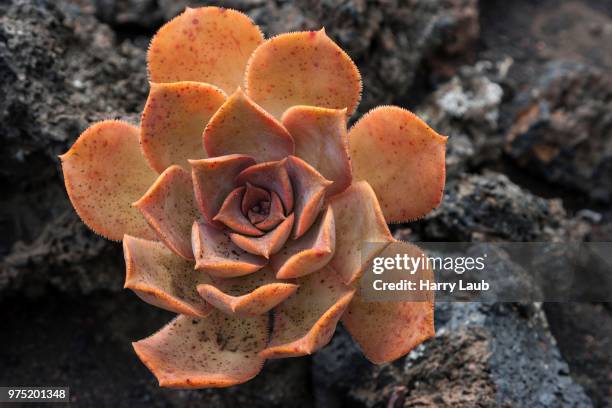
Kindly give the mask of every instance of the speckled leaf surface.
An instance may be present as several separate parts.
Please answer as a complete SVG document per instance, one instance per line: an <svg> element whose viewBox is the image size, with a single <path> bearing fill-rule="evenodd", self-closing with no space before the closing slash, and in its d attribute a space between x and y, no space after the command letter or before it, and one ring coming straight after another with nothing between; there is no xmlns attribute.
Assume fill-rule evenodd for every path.
<svg viewBox="0 0 612 408"><path fill-rule="evenodd" d="M157 177L154 171L149 167L141 153L138 140L139 128L119 121L103 121L93 125L83 132L68 152L60 156L66 188L72 204L83 221L95 232L109 239L119 241L126 234L155 240L155 233L151 230L138 210L132 207L132 203L139 199L153 183Z"/></svg>
<svg viewBox="0 0 612 408"><path fill-rule="evenodd" d="M196 262L195 268L208 273L214 276L227 278L247 275L256 271L264 267L267 262L265 258L256 256L248 253L237 246L232 242L227 232L221 231L204 222L194 222L192 229L192 245Z"/></svg>
<svg viewBox="0 0 612 408"><path fill-rule="evenodd" d="M361 118L349 131L349 143L353 174L356 180L366 180L375 191L386 219L389 223L415 220L423 216L439 205L442 197L445 180L445 161L446 137L439 135L412 113L399 107L387 106L374 109Z"/></svg>
<svg viewBox="0 0 612 408"><path fill-rule="evenodd" d="M275 310L274 327L270 343L267 348L259 354L266 358L275 358L292 357L310 354L327 344L330 340L335 330L336 325L354 295L355 290L345 286L331 268L324 268L317 272L296 280L300 286L294 295L290 297Z"/></svg>
<svg viewBox="0 0 612 408"><path fill-rule="evenodd" d="M327 188L326 196L332 196L346 189L351 184L352 173L348 150L347 120L346 109L331 109L309 106L296 106L288 109L283 115L282 122L291 134L295 144L295 155L313 167L324 177L334 183Z"/></svg>
<svg viewBox="0 0 612 408"><path fill-rule="evenodd" d="M245 382L259 373L265 360L258 354L266 345L268 338L268 316L264 315L248 318L229 316L214 310L208 317L197 319L183 315L179 316L158 332L147 338L132 344L141 361L156 375L160 385L164 387L181 388L226 387Z"/></svg>
<svg viewBox="0 0 612 408"><path fill-rule="evenodd" d="M144 154L152 168L161 173L169 166L175 164L179 165L186 169L190 169L188 159L201 159L206 157L202 140L203 131L209 120L224 102L226 98L225 93L212 85L194 82L178 82L176 83L151 83L151 87L141 120L141 130L140 141Z"/></svg>
<svg viewBox="0 0 612 408"><path fill-rule="evenodd" d="M161 243L142 239L126 235L123 241L124 255L126 267L125 287L132 290L141 298L148 303L167 310L186 315L200 317L206 316L211 310L210 306L201 298L196 290L197 285L207 281L207 277L200 272L194 271L192 262L187 261L175 255Z"/></svg>
<svg viewBox="0 0 612 408"><path fill-rule="evenodd" d="M333 256L335 249L336 232L332 207L328 207L317 221L304 236L297 240L290 240L281 251L270 258L270 263L276 273L277 278L282 279L294 278L306 275L316 271L324 267L330 260Z"/></svg>
<svg viewBox="0 0 612 408"><path fill-rule="evenodd" d="M288 132L281 123L252 101L242 90L238 89L227 100L215 114L209 122L204 131L204 144L207 154L211 157L232 154L246 154L251 156L259 162L273 161L282 159L294 151L294 145L293 140Z"/></svg>
<svg viewBox="0 0 612 408"><path fill-rule="evenodd" d="M324 30L281 34L266 41L255 50L248 63L245 80L247 93L255 102L279 119L288 108L297 105L307 105L338 109L347 108L347 114L352 114L359 102L361 91L361 77L355 65L347 54L327 36Z"/></svg>
<svg viewBox="0 0 612 408"><path fill-rule="evenodd" d="M179 166L173 165L164 171L146 193L134 204L141 212L151 227L167 247L183 258L193 261L193 252L191 246L191 229L193 222L199 218L199 214L194 195L191 174Z"/></svg>
<svg viewBox="0 0 612 408"><path fill-rule="evenodd" d="M246 317L260 315L269 311L294 293L299 286L294 283L275 279L273 271L269 267L265 267L259 271L244 277L224 279L212 278L210 282L199 284L197 289L203 299L216 308L227 314Z"/></svg>
<svg viewBox="0 0 612 408"><path fill-rule="evenodd" d="M213 7L188 8L181 14L163 26L152 39L147 56L150 80L154 82L167 82L190 81L210 83L220 88L229 94L242 84L244 72L248 59L255 48L263 42L263 35L257 26L253 24L249 17L235 10Z"/></svg>
<svg viewBox="0 0 612 408"><path fill-rule="evenodd" d="M433 292L421 294L428 301L391 301L379 302L367 300L357 294L343 316L342 322L368 359L374 363L380 364L392 361L403 356L415 347L435 334L434 325L434 303ZM392 257L400 253L413 257L420 257L424 254L417 246L409 243L395 242L380 253L381 257ZM433 280L433 270L422 268L414 274L420 279Z"/></svg>
<svg viewBox="0 0 612 408"><path fill-rule="evenodd" d="M353 184L345 191L330 200L330 206L334 209L335 222L337 231L336 238L336 251L329 264L342 276L345 283L351 283L360 277L368 261L387 246L390 242L394 241L386 223L374 192L367 182L361 181Z"/></svg>

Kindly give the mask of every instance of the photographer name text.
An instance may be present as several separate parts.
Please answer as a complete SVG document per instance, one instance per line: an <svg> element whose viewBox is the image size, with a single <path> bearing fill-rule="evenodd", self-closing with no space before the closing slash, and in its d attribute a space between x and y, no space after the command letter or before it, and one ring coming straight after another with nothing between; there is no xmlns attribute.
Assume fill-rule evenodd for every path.
<svg viewBox="0 0 612 408"><path fill-rule="evenodd" d="M484 280L477 282L464 282L462 279L457 282L438 282L427 280L420 280L417 282L409 280L404 280L397 282L387 282L380 280L373 280L373 288L377 291L444 291L452 293L456 290L461 291L485 291L489 290L490 284Z"/></svg>

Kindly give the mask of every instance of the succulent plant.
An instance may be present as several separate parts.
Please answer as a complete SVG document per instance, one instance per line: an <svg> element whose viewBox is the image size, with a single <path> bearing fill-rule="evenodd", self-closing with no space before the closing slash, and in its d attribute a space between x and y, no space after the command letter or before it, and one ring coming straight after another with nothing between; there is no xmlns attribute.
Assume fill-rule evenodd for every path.
<svg viewBox="0 0 612 408"><path fill-rule="evenodd" d="M234 10L208 7L189 9L163 26L152 40L148 54L150 90L139 127L113 120L96 123L83 132L61 160L66 187L76 212L93 231L111 240L122 240L127 271L125 285L145 301L180 315L158 332L133 344L136 353L165 387L224 387L243 382L257 375L266 359L310 354L328 343L340 318L369 360L378 363L394 360L433 335L433 302L365 302L357 288L367 262L395 242L386 224L420 218L440 203L444 184L445 139L411 113L399 107L386 106L373 109L347 130L347 121L359 103L362 79L352 60L322 31L286 33L264 41L263 35L247 16ZM376 243L365 254L361 245L367 241Z"/></svg>

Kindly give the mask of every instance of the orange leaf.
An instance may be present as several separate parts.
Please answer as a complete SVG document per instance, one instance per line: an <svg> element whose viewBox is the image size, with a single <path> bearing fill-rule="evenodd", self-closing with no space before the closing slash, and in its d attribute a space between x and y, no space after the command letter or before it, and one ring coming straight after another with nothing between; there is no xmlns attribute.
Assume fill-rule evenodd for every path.
<svg viewBox="0 0 612 408"><path fill-rule="evenodd" d="M367 182L363 181L354 184L342 193L331 198L330 205L334 211L336 230L336 251L329 265L340 274L346 284L350 284L360 277L367 262L388 245L393 239L382 213L375 194Z"/></svg>
<svg viewBox="0 0 612 408"><path fill-rule="evenodd" d="M294 151L293 139L281 123L253 102L242 90L238 89L226 101L208 123L204 132L204 143L207 154L211 157L232 154L245 154L251 156L258 162L264 162L282 159Z"/></svg>
<svg viewBox="0 0 612 408"><path fill-rule="evenodd" d="M325 268L317 272L296 281L300 286L295 294L279 305L275 310L274 327L270 343L266 349L261 352L260 356L267 358L279 358L300 356L310 354L324 346L329 342L335 330L337 323L354 295L355 290L342 284L331 268Z"/></svg>
<svg viewBox="0 0 612 408"><path fill-rule="evenodd" d="M434 309L433 294L426 293L428 301L415 302L407 301L367 301L357 294L342 317L343 324L358 344L367 358L374 363L380 364L396 360L430 337L434 336ZM419 248L412 244L397 241L386 248L377 256L384 257L394 257L400 252L416 258L424 255ZM421 268L414 276L427 280L433 280L433 270Z"/></svg>
<svg viewBox="0 0 612 408"><path fill-rule="evenodd" d="M220 88L229 94L242 84L246 64L254 49L263 42L263 35L257 26L244 14L234 10L214 7L203 7L201 8L189 8L162 27L153 38L147 56L150 79L154 82L169 82L190 81L210 83Z"/></svg>
<svg viewBox="0 0 612 408"><path fill-rule="evenodd" d="M293 137L295 144L295 156L299 157L313 167L326 179L333 181L332 185L327 188L326 193L328 197L344 191L351 183L352 174L348 151L348 140L346 124L346 109L330 109L308 106L295 106L290 108L283 114L282 122Z"/></svg>
<svg viewBox="0 0 612 408"><path fill-rule="evenodd" d="M210 312L211 308L198 294L196 290L197 285L208 280L206 276L199 272L193 270L193 263L185 260L173 254L162 243L140 239L126 235L123 241L124 254L126 266L125 288L131 289L146 302L167 310L186 315L200 317L206 316Z"/></svg>
<svg viewBox="0 0 612 408"><path fill-rule="evenodd" d="M189 260L194 260L191 244L191 229L193 222L199 218L199 214L194 197L191 175L181 167L174 165L164 171L149 190L133 205L140 210L147 221L167 247L180 256Z"/></svg>
<svg viewBox="0 0 612 408"><path fill-rule="evenodd" d="M151 230L138 210L132 207L132 203L142 196L157 177L154 171L149 167L141 153L138 140L139 128L120 121L102 121L91 126L81 134L69 151L60 157L67 191L73 205L82 220L95 232L109 239L119 241L126 234L149 239L156 239L155 233Z"/></svg>
<svg viewBox="0 0 612 408"><path fill-rule="evenodd" d="M338 109L347 108L347 114L351 116L359 103L361 91L361 77L357 68L348 55L326 35L325 30L282 34L266 41L254 51L246 70L246 92L257 103L273 115L278 118L289 108L295 105L307 105Z"/></svg>
<svg viewBox="0 0 612 408"><path fill-rule="evenodd" d="M160 173L173 164L177 164L189 170L188 159L200 159L206 157L202 141L203 131L209 120L226 99L225 93L213 86L204 83L188 82L179 82L175 83L151 83L151 89L142 115L140 140L144 154L151 166Z"/></svg>
<svg viewBox="0 0 612 408"><path fill-rule="evenodd" d="M282 282L275 279L273 271L266 266L264 269L244 277L236 278L218 279L214 278L211 282L198 285L197 289L201 296L210 304L227 314L245 317L260 315L269 311L295 292L298 286L292 283Z"/></svg>
<svg viewBox="0 0 612 408"><path fill-rule="evenodd" d="M226 387L248 381L260 372L264 361L258 354L265 346L268 338L268 316L264 315L250 318L231 317L216 311L204 318L196 319L181 314L158 332L149 337L134 343L133 347L141 360L155 374L161 387L184 388L197 388Z"/></svg>
<svg viewBox="0 0 612 408"><path fill-rule="evenodd" d="M412 113L399 107L387 106L373 109L355 124L349 132L350 153L353 170L353 175L356 180L365 180L371 185L377 196L386 219L388 223L410 221L420 218L439 205L442 198L445 180L445 148L447 138L438 134Z"/></svg>

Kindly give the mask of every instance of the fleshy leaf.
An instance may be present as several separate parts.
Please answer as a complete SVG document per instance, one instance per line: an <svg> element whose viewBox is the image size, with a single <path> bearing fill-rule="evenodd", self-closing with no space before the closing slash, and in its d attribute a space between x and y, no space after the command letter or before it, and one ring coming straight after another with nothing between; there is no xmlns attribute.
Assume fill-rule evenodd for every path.
<svg viewBox="0 0 612 408"><path fill-rule="evenodd" d="M359 180L366 180L376 193L387 222L400 222L418 219L439 205L442 198L445 180L445 148L447 138L438 134L412 113L399 107L387 106L373 109L354 125L349 133L350 153L354 179Z"/></svg>
<svg viewBox="0 0 612 408"><path fill-rule="evenodd" d="M241 209L243 214L247 214L250 209L258 204L263 201L267 201L269 203L271 200L270 193L265 190L248 183L246 185L246 189L241 205Z"/></svg>
<svg viewBox="0 0 612 408"><path fill-rule="evenodd" d="M155 233L151 230L138 210L132 207L132 203L141 197L158 176L148 165L141 153L138 128L120 121L102 121L93 125L83 132L67 153L60 156L66 188L70 199L76 211L87 226L97 233L109 239L119 241L127 234L148 239L156 239Z"/></svg>
<svg viewBox="0 0 612 408"><path fill-rule="evenodd" d="M191 230L193 223L199 216L194 196L191 175L179 165L173 165L164 171L150 188L134 205L140 210L147 221L167 247L180 256L189 260L194 260L191 245Z"/></svg>
<svg viewBox="0 0 612 408"><path fill-rule="evenodd" d="M248 63L245 81L247 94L257 103L279 119L285 110L296 105L307 105L338 109L347 108L347 115L352 114L359 103L361 90L361 77L357 68L348 55L326 35L325 30L282 34L266 41L255 50Z"/></svg>
<svg viewBox="0 0 612 408"><path fill-rule="evenodd" d="M248 182L252 184L265 189L271 192L276 192L280 198L287 214L293 210L294 200L293 191L288 173L285 164L285 160L277 161L263 163L259 163L244 170L236 177L236 184L243 185Z"/></svg>
<svg viewBox="0 0 612 408"><path fill-rule="evenodd" d="M163 26L152 39L147 56L150 79L154 82L167 82L190 81L211 83L229 94L242 84L245 68L249 58L255 48L263 42L263 35L257 26L244 14L234 10L214 7L190 8Z"/></svg>
<svg viewBox="0 0 612 408"><path fill-rule="evenodd" d="M326 188L330 186L332 182L326 179L312 167L301 159L294 156L287 157L286 166L294 193L294 212L296 215L296 220L293 232L292 238L296 239L302 236L311 227L321 210L325 196Z"/></svg>
<svg viewBox="0 0 612 408"><path fill-rule="evenodd" d="M233 243L242 249L252 254L261 256L268 258L279 251L287 241L291 233L294 222L294 212L274 229L260 237L249 237L234 233L230 233L230 237Z"/></svg>
<svg viewBox="0 0 612 408"><path fill-rule="evenodd" d="M270 263L276 273L276 277L280 279L287 279L300 277L316 271L324 267L330 260L333 256L335 248L335 242L336 236L335 231L334 216L332 208L328 206L325 211L316 222L304 236L297 240L290 240L281 251L271 257Z"/></svg>
<svg viewBox="0 0 612 408"><path fill-rule="evenodd" d="M232 154L246 154L252 156L259 162L280 160L294 152L294 145L292 137L280 122L266 112L249 98L242 90L238 89L227 100L210 120L204 131L204 144L207 154L211 157Z"/></svg>
<svg viewBox="0 0 612 408"><path fill-rule="evenodd" d="M427 339L434 336L434 312L433 291L423 294L429 300L416 302L404 301L386 301L376 302L364 300L360 295L356 295L343 316L342 320L344 325L358 344L365 355L372 362L378 364L389 362L399 358ZM423 253L417 246L407 243L397 242L388 247L380 253L380 257L395 256L398 252L398 245L402 245L404 251L411 257L423 257ZM429 269L420 269L414 276L419 275L418 280L433 280L433 272Z"/></svg>
<svg viewBox="0 0 612 408"><path fill-rule="evenodd" d="M298 285L291 283L277 281L274 277L274 273L268 266L261 270L245 277L225 279L216 279L212 282L198 285L197 289L200 294L208 303L227 314L233 314L245 317L254 316L266 313L297 291Z"/></svg>
<svg viewBox="0 0 612 408"><path fill-rule="evenodd" d="M271 202L269 212L267 217L263 220L255 224L257 228L263 231L268 231L274 228L284 220L286 219L281 201L277 193L275 192L271 192Z"/></svg>
<svg viewBox="0 0 612 408"><path fill-rule="evenodd" d="M266 217L265 215L258 212L253 211L255 210L250 210L248 211L248 215L247 217L251 223L255 224L263 221Z"/></svg>
<svg viewBox="0 0 612 408"><path fill-rule="evenodd" d="M238 187L231 192L227 197L217 215L212 219L222 223L234 231L244 234L259 236L263 235L263 232L257 229L241 211L241 205L246 189L245 187Z"/></svg>
<svg viewBox="0 0 612 408"><path fill-rule="evenodd" d="M123 244L126 270L125 288L131 289L142 299L146 302L161 308L178 313L198 317L206 316L212 308L199 295L196 289L197 285L205 281L205 277L202 273L193 270L193 263L176 256L161 243L137 238L126 235L123 240Z"/></svg>
<svg viewBox="0 0 612 408"><path fill-rule="evenodd" d="M310 354L324 346L330 341L339 320L353 297L355 290L342 284L332 269L327 267L308 276L297 280L299 286L297 292L277 307L274 314L275 318L271 341L267 348L259 354L265 358L279 358L300 356Z"/></svg>
<svg viewBox="0 0 612 408"><path fill-rule="evenodd" d="M428 302L366 302L357 296L350 305L343 318L343 323L360 347L365 356L373 363L380 364L392 361L405 355L422 342L434 336L433 318L434 314L433 304Z"/></svg>
<svg viewBox="0 0 612 408"><path fill-rule="evenodd" d="M264 360L257 354L265 347L268 337L268 316L264 315L250 318L243 318L224 315L216 310L205 318L197 319L180 315L155 334L132 344L139 357L158 379L160 386L175 388L199 388L226 387L245 382L257 375L263 366Z"/></svg>
<svg viewBox="0 0 612 408"><path fill-rule="evenodd" d="M148 98L142 115L140 140L144 154L151 166L160 173L173 164L179 165L190 170L188 159L200 159L206 157L202 142L202 135L205 127L209 120L226 99L225 94L219 89L208 84L193 82L179 82L175 83L152 83Z"/></svg>
<svg viewBox="0 0 612 408"><path fill-rule="evenodd" d="M264 267L267 262L265 258L256 256L248 253L235 245L231 240L228 233L221 231L205 223L199 222L194 222L192 230L192 245L196 261L195 268L208 273L213 276L225 278L243 276L254 272Z"/></svg>
<svg viewBox="0 0 612 408"><path fill-rule="evenodd" d="M350 284L362 275L364 268L369 260L375 256L387 246L393 239L384 218L374 191L367 182L361 181L353 184L342 193L331 198L329 204L333 208L336 228L336 248L334 256L330 262L330 266L340 274L346 284Z"/></svg>
<svg viewBox="0 0 612 408"><path fill-rule="evenodd" d="M244 155L229 155L199 160L189 160L192 167L192 176L196 200L201 213L208 222L212 223L213 218L219 211L228 194L236 187L234 180L239 173L246 168L255 164L254 158Z"/></svg>
<svg viewBox="0 0 612 408"><path fill-rule="evenodd" d="M352 174L348 151L348 138L346 124L347 118L345 109L331 109L309 106L295 106L287 110L283 115L282 122L293 137L295 145L295 154L317 170L326 179L333 181L332 185L327 188L327 197L332 196L343 191L351 184Z"/></svg>

